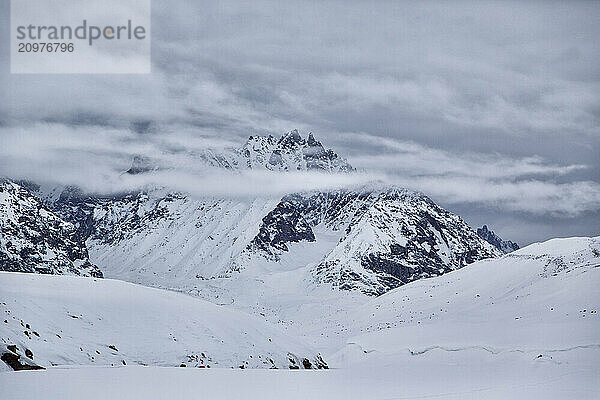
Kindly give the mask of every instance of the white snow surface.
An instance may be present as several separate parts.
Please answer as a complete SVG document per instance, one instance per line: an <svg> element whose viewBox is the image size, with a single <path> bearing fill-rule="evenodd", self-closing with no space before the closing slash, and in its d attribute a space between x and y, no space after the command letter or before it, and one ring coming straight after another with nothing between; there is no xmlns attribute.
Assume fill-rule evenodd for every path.
<svg viewBox="0 0 600 400"><path fill-rule="evenodd" d="M148 365L205 367L288 368L290 364L289 356L297 363L295 356L312 360L317 354L299 341L291 338L280 329L256 317L225 308L184 294L141 286L116 280L0 272L0 307L3 321L0 326L0 341L3 345L16 344L22 356L27 348L33 351L35 363L42 366L63 365L114 365L133 364Z"/></svg>
<svg viewBox="0 0 600 400"><path fill-rule="evenodd" d="M442 276L413 282L370 301L353 311L349 324L349 338L346 346L334 356L329 356L333 365L353 365L381 355L409 353L418 355L430 352L454 352L474 349L493 357L498 355L519 354L544 362L560 364L568 352L582 350L595 355L596 366L600 366L600 320L596 311L600 308L600 295L597 289L600 282L600 237L586 238L555 239L529 246L498 259L481 261Z"/></svg>
<svg viewBox="0 0 600 400"><path fill-rule="evenodd" d="M97 239L88 239L88 248L94 259L107 276L151 286L182 290L187 290L194 280L228 275L234 261L258 232L261 220L267 212L277 204L277 200L262 199L250 200L226 200L209 198L201 200L196 200L182 196L175 196L167 200L159 195L152 194L138 203L122 202L96 209L95 217L106 229L121 228L115 220L126 221L135 211L143 219L144 229L136 229L123 233L121 239L110 243L105 243ZM152 219L148 216L156 209L164 210L167 217Z"/></svg>
<svg viewBox="0 0 600 400"><path fill-rule="evenodd" d="M600 399L600 322L597 311L600 306L600 237L558 239L534 244L497 259L480 261L438 277L415 281L375 298L332 289L326 285L314 285L310 278L310 267L298 267L303 263L293 258L304 244L293 244L281 270L272 265L231 279L206 280L196 294L266 318L281 325L285 332L277 341L283 354L294 345L287 343L304 341L321 353L333 371L286 371L140 367L130 358L127 367L64 369L52 366L49 370L20 373L0 372L0 398L21 399L59 399L90 398L150 399L194 397L231 399L236 398L285 399L308 398L341 399L398 399L429 398L454 399ZM48 292L61 291L60 287L23 289L14 281L8 293L26 305L32 329L45 329L45 336L60 328L66 333L74 323L95 322L97 330L102 327L100 321L70 318L69 314L87 316L104 309L101 315L108 321L115 318L113 337L89 339L85 354L98 349L105 353L107 343L118 339L123 349L133 348L139 331L130 331L118 310L128 304L122 300L81 296L67 307L48 300ZM189 326L192 313L185 307L147 301L145 305L156 320L168 319L164 326ZM6 298L6 279L29 279L41 282L96 282L92 279L14 274L0 274L2 299ZM207 303L186 296L122 283L126 287L140 288L135 293L181 298L187 304L197 302L207 308ZM168 358L170 352L160 348L150 350L157 359ZM63 364L91 364L83 354ZM23 339L19 344L44 343L42 338ZM236 347L264 338L258 333ZM190 349L194 337L179 334ZM272 327L260 321L255 326L257 331ZM39 350L40 359L56 350ZM140 351L151 342L136 344ZM215 323L222 323L224 317L219 313ZM14 334L22 336L22 327L17 327ZM169 362L180 361L174 356Z"/></svg>
<svg viewBox="0 0 600 400"><path fill-rule="evenodd" d="M448 399L458 400L469 399L501 400L510 399L569 399L588 400L597 399L600 393L593 380L600 377L597 369L583 368L565 373L563 366L540 364L517 358L484 359L476 353L470 356L454 357L426 356L415 359L379 365L375 368L362 368L310 371L207 369L144 367L60 369L22 373L0 373L0 397L13 400L52 400L75 399L98 400L112 399L127 400L200 399L300 400L311 399L343 400ZM585 352L577 355L585 359Z"/></svg>

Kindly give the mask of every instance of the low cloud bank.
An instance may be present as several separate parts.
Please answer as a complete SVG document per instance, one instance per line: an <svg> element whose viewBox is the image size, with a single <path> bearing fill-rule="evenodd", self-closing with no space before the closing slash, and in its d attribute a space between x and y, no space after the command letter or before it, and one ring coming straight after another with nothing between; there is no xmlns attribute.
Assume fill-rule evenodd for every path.
<svg viewBox="0 0 600 400"><path fill-rule="evenodd" d="M333 174L309 171L298 171L283 173L261 170L228 170L208 165L205 160L207 155L226 154L242 144L200 131L184 131L139 134L132 130L98 126L74 126L38 123L26 126L0 128L0 174L15 179L25 179L52 185L76 185L89 192L108 194L159 186L196 196L235 197L279 197L288 193L312 190L326 190L354 187L376 181L417 190L444 204L480 204L501 210L523 212L538 215L552 215L575 216L600 209L600 183L586 180L560 179L588 167L580 164L564 165L552 164L539 157L514 158L497 154L454 153L409 142L356 133L346 133L344 140L363 147L368 155L358 155L348 160L360 171L354 174ZM141 174L126 174L135 156L141 156L149 160L153 169Z"/></svg>

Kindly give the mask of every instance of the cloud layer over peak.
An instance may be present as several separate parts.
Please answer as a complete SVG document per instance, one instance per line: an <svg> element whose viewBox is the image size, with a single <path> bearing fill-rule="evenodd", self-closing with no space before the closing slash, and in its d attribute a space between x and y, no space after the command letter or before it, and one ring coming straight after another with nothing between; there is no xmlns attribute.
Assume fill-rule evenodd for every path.
<svg viewBox="0 0 600 400"><path fill-rule="evenodd" d="M152 174L143 178L177 182L180 190L202 186L222 195L242 195L226 188L238 184L223 177L219 182L206 181L211 172L192 170L194 150L239 146L252 134L280 134L294 128L315 132L318 138L364 171L355 180L379 179L421 190L476 225L487 223L502 236L527 232L516 239L527 242L554 236L599 234L600 134L600 48L596 43L600 33L600 4L596 2L466 2L412 3L392 1L370 2L203 2L181 0L153 3L152 38L152 75L9 75L7 41L0 42L0 88L0 174L87 185L90 190L116 190L141 184L121 177L134 155L145 155L168 167L169 178ZM311 176L289 176L272 195L291 189L352 184L347 178ZM2 3L0 30L9 35L8 3ZM244 178L259 184L278 179L255 175Z"/></svg>

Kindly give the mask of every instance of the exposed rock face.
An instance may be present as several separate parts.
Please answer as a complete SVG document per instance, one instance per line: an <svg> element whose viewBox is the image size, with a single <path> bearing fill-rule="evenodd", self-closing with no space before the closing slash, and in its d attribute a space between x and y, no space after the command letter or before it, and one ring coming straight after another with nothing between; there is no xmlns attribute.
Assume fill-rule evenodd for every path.
<svg viewBox="0 0 600 400"><path fill-rule="evenodd" d="M43 205L40 200L30 194L28 190L8 180L3 180L0 184L0 271L29 272L51 274L69 274L98 277L102 277L101 271L89 261L88 252L84 242L73 225L63 220L52 211Z"/></svg>
<svg viewBox="0 0 600 400"><path fill-rule="evenodd" d="M352 166L330 149L325 149L320 142L316 141L312 133L309 134L307 139L302 138L297 130L292 130L278 139L272 136L251 136L246 143L238 152L243 160L239 165L254 169L266 169L275 171L318 170L330 172L350 172L354 170Z"/></svg>
<svg viewBox="0 0 600 400"><path fill-rule="evenodd" d="M33 362L33 353L28 349L25 350L26 356L27 358L22 357L19 353L19 351L16 345L3 345L0 349L0 359L15 371L30 370L37 370L46 369L38 365Z"/></svg>
<svg viewBox="0 0 600 400"><path fill-rule="evenodd" d="M315 242L315 237L310 227L293 202L283 200L264 218L258 234L252 241L248 247L249 250L260 250L264 252L274 260L277 260L278 251L288 251L287 243L304 241Z"/></svg>
<svg viewBox="0 0 600 400"><path fill-rule="evenodd" d="M479 237L480 237L501 251L506 254L519 249L518 244L512 241L504 240L498 236L485 225L482 227L477 229L477 233Z"/></svg>

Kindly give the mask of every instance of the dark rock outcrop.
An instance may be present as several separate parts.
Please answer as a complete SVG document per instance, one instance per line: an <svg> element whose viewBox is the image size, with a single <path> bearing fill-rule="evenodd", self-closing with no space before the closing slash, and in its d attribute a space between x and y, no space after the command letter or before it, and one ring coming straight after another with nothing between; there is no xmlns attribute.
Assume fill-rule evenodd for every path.
<svg viewBox="0 0 600 400"><path fill-rule="evenodd" d="M255 249L262 251L273 259L277 260L278 251L288 251L287 243L304 241L313 242L316 240L312 229L292 202L286 201L282 201L268 214L263 218L261 227L257 235L247 247L251 250Z"/></svg>
<svg viewBox="0 0 600 400"><path fill-rule="evenodd" d="M518 244L512 241L504 240L498 236L492 231L488 229L487 225L483 225L483 227L477 229L477 233L479 237L491 244L505 254L506 254L519 249Z"/></svg>
<svg viewBox="0 0 600 400"><path fill-rule="evenodd" d="M26 349L26 355L28 351L32 356L27 356L29 359L22 358L17 349L16 345L9 345L0 350L1 352L0 359L15 371L28 370L40 370L45 368L34 363L33 362L33 354L30 350Z"/></svg>

